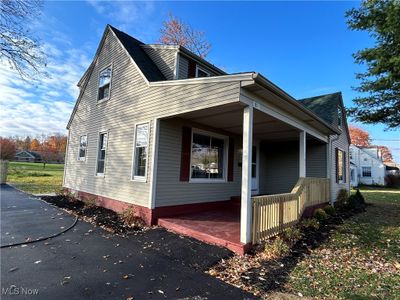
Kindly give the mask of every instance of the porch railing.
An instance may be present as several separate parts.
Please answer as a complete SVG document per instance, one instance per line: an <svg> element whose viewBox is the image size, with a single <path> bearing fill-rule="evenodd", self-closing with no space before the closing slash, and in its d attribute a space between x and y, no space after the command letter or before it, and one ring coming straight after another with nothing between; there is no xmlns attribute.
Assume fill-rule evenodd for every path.
<svg viewBox="0 0 400 300"><path fill-rule="evenodd" d="M301 177L296 184L290 193L278 194L252 197L253 213L252 240L253 245L280 233L284 229L293 225L299 221L304 211L307 207L322 203L329 201L330 187L330 181L326 178L321 178Z"/></svg>

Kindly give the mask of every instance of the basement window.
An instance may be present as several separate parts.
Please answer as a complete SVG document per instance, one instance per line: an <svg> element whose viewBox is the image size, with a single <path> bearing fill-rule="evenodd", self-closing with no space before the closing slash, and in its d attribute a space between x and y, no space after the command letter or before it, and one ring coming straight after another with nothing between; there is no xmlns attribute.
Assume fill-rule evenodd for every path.
<svg viewBox="0 0 400 300"><path fill-rule="evenodd" d="M112 70L111 66L109 66L102 70L99 74L99 78L98 97L98 101L106 100L109 99L110 95L111 79L112 74Z"/></svg>

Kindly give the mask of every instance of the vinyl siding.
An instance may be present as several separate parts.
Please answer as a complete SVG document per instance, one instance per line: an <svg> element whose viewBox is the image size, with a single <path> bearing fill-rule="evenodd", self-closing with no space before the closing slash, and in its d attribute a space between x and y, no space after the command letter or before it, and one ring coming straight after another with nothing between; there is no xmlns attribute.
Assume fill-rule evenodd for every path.
<svg viewBox="0 0 400 300"><path fill-rule="evenodd" d="M235 82L200 84L182 86L157 86L149 87L127 54L113 35L108 32L104 44L84 91L70 126L64 186L70 188L144 206L149 206L149 183L151 176L153 122L155 118L169 116L184 112L239 101L239 83ZM134 129L136 124L150 121L150 131L147 167L147 182L131 182ZM110 99L102 103L97 103L98 74L100 70L112 64L112 75ZM98 139L100 131L109 131L108 143L104 177L95 177ZM79 142L79 135L88 134L88 148L86 162L77 161Z"/></svg>
<svg viewBox="0 0 400 300"><path fill-rule="evenodd" d="M330 149L331 157L331 168L330 172L331 184L331 199L333 202L337 200L336 199L338 193L340 189L345 189L349 191L350 187L350 181L349 158L349 144L346 132L343 127L342 134L331 137L332 142L331 143L331 151ZM336 168L335 147L345 151L346 159L346 182L342 183L336 183Z"/></svg>
<svg viewBox="0 0 400 300"><path fill-rule="evenodd" d="M143 47L143 48L147 55L153 60L156 65L160 70L167 80L173 80L174 78L175 63L176 57L177 49L164 49L156 47L147 46Z"/></svg>
<svg viewBox="0 0 400 300"><path fill-rule="evenodd" d="M184 57L181 55L179 55L179 62L178 66L179 68L178 75L178 79L184 79L188 78L188 73L189 63L188 59Z"/></svg>
<svg viewBox="0 0 400 300"><path fill-rule="evenodd" d="M259 190L260 194L273 194L290 192L296 183L299 177L299 145L298 141L293 142L260 142L260 169Z"/></svg>
<svg viewBox="0 0 400 300"><path fill-rule="evenodd" d="M238 165L238 149L241 148L241 139L235 138L234 176L232 182L216 183L204 183L182 182L180 180L181 147L182 143L182 127L187 126L183 120L171 119L169 120L162 120L160 124L159 147L157 175L156 200L156 206L164 206L185 204L194 203L201 203L214 201L229 200L231 196L239 196L241 184L241 169Z"/></svg>
<svg viewBox="0 0 400 300"><path fill-rule="evenodd" d="M178 79L187 79L189 75L188 73L189 65L189 60L193 60L189 58L188 58L183 55L179 54L179 64L178 69L179 67L178 75ZM196 62L196 65L208 72L210 75L211 76L216 76L220 75L212 69L203 64L199 63Z"/></svg>
<svg viewBox="0 0 400 300"><path fill-rule="evenodd" d="M306 151L306 176L310 177L327 178L327 150L328 144L318 144L307 140Z"/></svg>

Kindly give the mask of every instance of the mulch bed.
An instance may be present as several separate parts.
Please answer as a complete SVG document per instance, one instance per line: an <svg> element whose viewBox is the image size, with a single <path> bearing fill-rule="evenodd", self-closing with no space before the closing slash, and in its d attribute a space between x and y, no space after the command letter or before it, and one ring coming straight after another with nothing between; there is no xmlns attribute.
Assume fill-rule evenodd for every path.
<svg viewBox="0 0 400 300"><path fill-rule="evenodd" d="M119 214L109 209L94 205L89 205L82 201L75 199L71 199L65 196L58 195L56 196L43 196L41 199L66 211L71 214L77 215L82 219L115 234L126 235L138 232L144 230L146 227L145 223L140 218L136 218L131 224L126 224Z"/></svg>
<svg viewBox="0 0 400 300"><path fill-rule="evenodd" d="M261 297L265 298L273 293L282 292L288 292L285 285L289 278L291 272L298 263L304 258L311 254L313 250L319 247L326 242L334 230L347 219L363 210L348 210L339 212L328 219L321 222L319 229L309 228L301 228L302 236L290 249L289 253L285 256L273 259L268 257L264 251L263 246L258 246L250 253L244 256L235 255L230 258L221 261L215 266L208 270L207 273L235 286Z"/></svg>

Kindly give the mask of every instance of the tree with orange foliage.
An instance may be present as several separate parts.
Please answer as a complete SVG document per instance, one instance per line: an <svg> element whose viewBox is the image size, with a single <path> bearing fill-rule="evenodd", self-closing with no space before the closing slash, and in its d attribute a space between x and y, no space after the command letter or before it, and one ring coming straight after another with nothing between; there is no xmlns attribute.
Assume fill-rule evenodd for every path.
<svg viewBox="0 0 400 300"><path fill-rule="evenodd" d="M15 142L10 139L0 137L0 159L3 160L9 160L14 159L16 152L16 146Z"/></svg>
<svg viewBox="0 0 400 300"><path fill-rule="evenodd" d="M35 138L31 141L30 148L28 148L32 151L36 151L40 149L40 142Z"/></svg>
<svg viewBox="0 0 400 300"><path fill-rule="evenodd" d="M205 58L209 52L211 48L211 44L206 41L203 31L198 31L193 29L192 26L175 17L171 12L169 15L169 20L163 22L163 26L160 31L161 35L159 40L162 44L171 45L179 45L187 48L194 53L198 55L202 58Z"/></svg>
<svg viewBox="0 0 400 300"><path fill-rule="evenodd" d="M351 141L351 143L356 146L362 147L366 147L371 145L369 133L366 131L360 128L353 125L351 125L349 126L349 130Z"/></svg>
<svg viewBox="0 0 400 300"><path fill-rule="evenodd" d="M393 160L392 154L390 150L387 146L377 146L378 148L381 152L382 161L385 162L392 162Z"/></svg>

